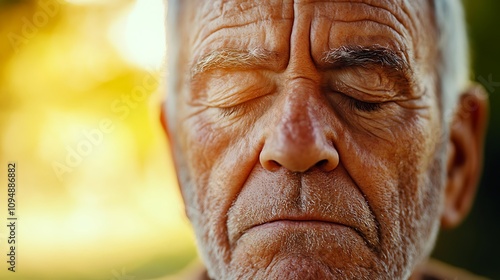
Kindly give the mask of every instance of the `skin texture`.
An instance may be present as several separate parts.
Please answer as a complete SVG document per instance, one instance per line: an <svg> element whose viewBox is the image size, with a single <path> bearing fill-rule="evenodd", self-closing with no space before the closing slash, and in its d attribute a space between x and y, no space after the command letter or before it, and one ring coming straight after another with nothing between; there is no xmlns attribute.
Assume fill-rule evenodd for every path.
<svg viewBox="0 0 500 280"><path fill-rule="evenodd" d="M468 212L479 176L486 110L484 94L477 87L464 94L475 108L457 116L453 125L446 129L440 112L439 91L433 66L439 54L431 47L436 35L430 17L432 7L425 1L194 1L185 1L180 26L182 47L179 63L179 80L173 108L168 114L168 129L187 214L193 225L202 256L211 279L408 279L431 251L440 224L454 226Z"/></svg>

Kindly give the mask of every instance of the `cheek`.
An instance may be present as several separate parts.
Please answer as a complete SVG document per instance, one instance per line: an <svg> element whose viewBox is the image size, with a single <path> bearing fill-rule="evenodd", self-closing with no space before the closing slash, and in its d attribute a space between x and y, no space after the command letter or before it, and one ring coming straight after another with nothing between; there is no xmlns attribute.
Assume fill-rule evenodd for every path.
<svg viewBox="0 0 500 280"><path fill-rule="evenodd" d="M261 145L259 140L259 128L235 121L231 122L213 121L217 119L214 113L215 109L207 108L187 118L180 124L183 137L179 139L186 164L186 169L191 183L181 186L184 189L189 188L189 192L193 193L193 197L191 206L197 206L199 219L206 221L211 227L226 228L225 221L229 207L240 191L252 169L257 163Z"/></svg>
<svg viewBox="0 0 500 280"><path fill-rule="evenodd" d="M229 139L223 133L217 132L217 130L212 123L206 121L204 116L196 116L198 117L185 121L183 127L185 138L184 146L183 148L187 155L191 170L197 174L196 178L202 178L206 179L204 175L212 169L215 160L219 154L223 153L223 150L229 145Z"/></svg>
<svg viewBox="0 0 500 280"><path fill-rule="evenodd" d="M243 173L242 165L249 160L249 156L254 150L250 141L252 132L249 128L238 123L226 123L214 121L212 117L207 116L212 109L207 109L204 112L185 121L183 131L185 136L182 145L188 160L189 168L197 185L200 186L208 186L219 181L218 185L223 185L228 179ZM243 131L247 136L242 138Z"/></svg>
<svg viewBox="0 0 500 280"><path fill-rule="evenodd" d="M388 216L399 219L404 207L410 207L416 201L420 200L421 193L425 187L421 181L427 177L434 155L438 140L436 122L431 118L414 114L410 116L404 116L404 122L393 121L393 125L384 125L384 129L391 132L386 133L379 129L367 134L365 129L358 132L345 133L340 153L342 163L353 179L365 195L369 203L380 219ZM380 132L387 137L380 137ZM385 222L391 224L388 218Z"/></svg>

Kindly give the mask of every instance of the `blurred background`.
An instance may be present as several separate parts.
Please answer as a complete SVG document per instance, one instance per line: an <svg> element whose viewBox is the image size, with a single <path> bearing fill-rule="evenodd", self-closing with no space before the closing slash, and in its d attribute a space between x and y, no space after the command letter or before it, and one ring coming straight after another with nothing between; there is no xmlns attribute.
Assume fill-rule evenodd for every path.
<svg viewBox="0 0 500 280"><path fill-rule="evenodd" d="M7 272L7 251L7 191L5 187L0 188L0 279L108 279L117 280L152 279L175 274L196 257L194 239L182 208L166 140L159 122L159 110L163 97L165 74L163 67L165 49L163 0L0 0L0 176L5 179L7 162L17 162L18 187L17 194L17 273ZM489 93L491 102L491 119L487 142L485 170L476 205L466 222L456 230L442 232L433 256L439 259L495 279L500 279L500 202L500 178L497 174L500 164L500 112L500 30L497 15L500 10L500 0L466 0L466 7L474 53L473 67L475 80L483 84Z"/></svg>

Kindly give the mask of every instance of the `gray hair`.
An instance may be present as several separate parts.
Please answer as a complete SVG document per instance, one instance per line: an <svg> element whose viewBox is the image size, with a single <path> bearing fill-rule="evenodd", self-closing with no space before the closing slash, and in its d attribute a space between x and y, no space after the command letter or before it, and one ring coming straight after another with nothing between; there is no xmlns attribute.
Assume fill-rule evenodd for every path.
<svg viewBox="0 0 500 280"><path fill-rule="evenodd" d="M469 85L470 81L469 63L469 51L463 6L460 0L431 0L430 2L433 4L437 35L439 39L437 48L439 60L435 68L438 89L441 93L440 99L443 119L446 124L450 122L456 108L459 97L466 89ZM181 47L179 37L179 17L181 13L182 3L187 0L165 0L168 2L167 25L169 34L168 47L170 55L168 56L168 70L169 74L168 89L170 99L168 103L172 110L176 104L176 93L179 85L179 81L177 77Z"/></svg>
<svg viewBox="0 0 500 280"><path fill-rule="evenodd" d="M441 99L444 122L450 122L458 103L459 96L470 86L470 58L468 41L463 6L460 0L433 0L434 5L436 28L439 40L438 45L439 62L435 70L437 75L439 88L441 92Z"/></svg>

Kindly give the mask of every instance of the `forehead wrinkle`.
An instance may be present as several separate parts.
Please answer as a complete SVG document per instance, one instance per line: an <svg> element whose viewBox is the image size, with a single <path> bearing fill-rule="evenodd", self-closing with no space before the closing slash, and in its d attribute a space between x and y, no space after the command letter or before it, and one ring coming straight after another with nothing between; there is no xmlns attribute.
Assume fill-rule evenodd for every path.
<svg viewBox="0 0 500 280"><path fill-rule="evenodd" d="M389 13L401 26L405 26L405 22L407 21L411 23L413 22L406 9L400 7L402 6L398 5L392 5L392 7L389 7L390 3L390 1L385 1L381 2L379 1L374 3L372 2L360 2L360 3L371 7L381 9ZM386 6L382 4L384 4L389 4ZM402 14L399 12L401 10ZM401 33L400 35L404 37Z"/></svg>
<svg viewBox="0 0 500 280"><path fill-rule="evenodd" d="M213 1L214 5L205 4L200 10L195 17L194 21L198 26L195 36L193 36L192 45L200 45L211 37L215 35L220 31L234 28L243 27L264 22L285 20L289 20L293 19L293 14L292 9L287 8L287 2L293 1L277 1L279 0L266 1L219 0L221 1ZM202 1L206 3L212 3L212 1Z"/></svg>
<svg viewBox="0 0 500 280"><path fill-rule="evenodd" d="M431 21L427 21L428 17L429 9L432 5L429 5L429 0L389 0L385 1L375 0L353 0L349 1L343 0L334 0L330 1L326 0L304 0L300 2L311 4L318 3L356 3L366 5L386 11L393 19L389 21L402 27L404 31L408 36L404 36L405 41L416 50L415 57L416 58L420 57L418 52L425 51L419 49L418 42L422 41L424 36L428 35L429 28L433 29ZM407 49L411 52L405 54L408 60L412 55L411 49ZM328 9L322 9L320 13L324 11Z"/></svg>
<svg viewBox="0 0 500 280"><path fill-rule="evenodd" d="M418 43L424 41L425 37L429 30L429 23L423 22L428 11L426 4L429 1L421 0L416 1L398 0L387 1L367 0L355 0L349 1L341 0L337 1L315 1L326 3L354 3L371 7L374 9L380 9L380 16L374 17L378 14L371 12L366 13L378 22L390 28L401 37L395 37L397 44L402 46L397 49L402 49L406 50L403 54L408 62L413 62L422 57L429 48L419 46ZM322 9L318 12L323 15L328 19L329 14L325 13L329 9ZM332 38L330 37L328 42L332 43ZM420 29L415 27L420 25ZM330 29L334 28L331 25Z"/></svg>
<svg viewBox="0 0 500 280"><path fill-rule="evenodd" d="M283 19L293 19L293 7L291 14L286 12L284 6L286 1L280 3L280 5L276 5L275 1L263 1L267 4L260 5L262 1L245 1L241 2L237 0L222 0L214 2L213 6L206 3L208 1L201 1L204 7L196 10L205 10L203 16L206 20L201 24L202 28L198 28L199 37L205 37L199 39L196 47L202 45L213 36L215 36L220 31L232 28L244 27L246 25L255 24L261 21L267 21ZM415 14L414 10L410 9L414 3L404 0L384 1L359 0L347 1L343 0L335 1L295 0L294 5L299 4L332 3L357 3L380 9L388 13L392 19L386 20L393 24L395 23L402 26L407 32L411 34L415 23ZM244 14L256 9L260 11L251 16L254 20L238 24L226 25L221 25L210 30L210 25L214 26L225 21L227 15L238 18L240 22L245 20ZM383 24L407 40L411 40L413 36L405 36L393 26ZM409 52L403 54L407 60L411 60L411 49ZM207 67L194 67L195 70L200 70ZM280 13L275 13L281 6ZM211 21L211 24L206 24L207 21ZM413 17L410 20L410 13ZM211 41L218 41L216 39ZM210 9L206 8L213 7Z"/></svg>
<svg viewBox="0 0 500 280"><path fill-rule="evenodd" d="M199 46L204 44L204 42L209 41L213 36L217 36L219 32L223 32L227 30L233 29L244 28L244 27L253 25L265 22L270 22L276 19L273 18L268 18L270 19L261 19L253 20L242 23L230 23L219 25L215 28L210 29L200 32L198 37L195 41L194 47L196 50ZM232 35L233 35L237 32L233 31ZM227 35L224 37L228 37Z"/></svg>
<svg viewBox="0 0 500 280"><path fill-rule="evenodd" d="M358 0L365 4L373 7L383 9L390 13L401 25L406 27L406 29L409 29L410 34L414 34L416 29L415 28L415 21L412 16L409 8L411 4L406 0L381 1L375 0ZM407 27L405 23L410 24Z"/></svg>
<svg viewBox="0 0 500 280"><path fill-rule="evenodd" d="M409 3L407 0L402 1L400 0L387 1L373 0L335 0L331 1L325 0L297 0L296 3L314 4L319 3L347 3L351 4L354 3L362 4L387 11L389 13L395 18L397 22L404 26L405 20L412 23L411 29L412 33L415 30L412 18L408 9ZM396 1L398 3L392 3Z"/></svg>
<svg viewBox="0 0 500 280"><path fill-rule="evenodd" d="M376 20L368 18L361 18L353 20L332 19L328 17L322 15L318 17L320 18L329 20L332 26L333 26L334 23L370 23L387 27L402 38L406 37L402 32L398 30L393 26L386 24L380 22Z"/></svg>
<svg viewBox="0 0 500 280"><path fill-rule="evenodd" d="M337 22L356 22L367 21L386 26L403 38L407 38L411 33L407 28L403 19L390 9L379 5L373 5L368 3L357 1L342 1L326 2L322 1L323 7L317 14L319 18L325 19L327 21L332 23ZM345 13L344 10L355 11L351 13Z"/></svg>

